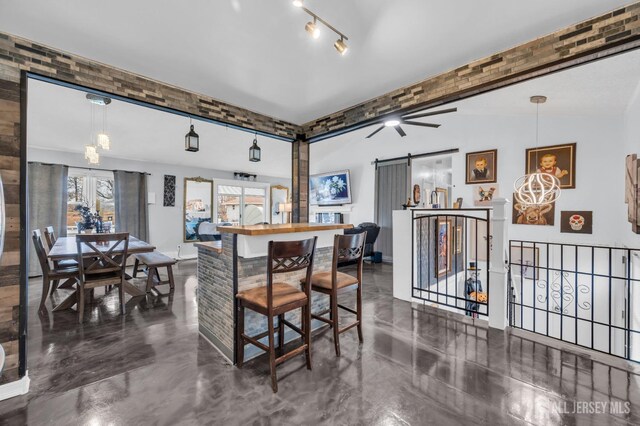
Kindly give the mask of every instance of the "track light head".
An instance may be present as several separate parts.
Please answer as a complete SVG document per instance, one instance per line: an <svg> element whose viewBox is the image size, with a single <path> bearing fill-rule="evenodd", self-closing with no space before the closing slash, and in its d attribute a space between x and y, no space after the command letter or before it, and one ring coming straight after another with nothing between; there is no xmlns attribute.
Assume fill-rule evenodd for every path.
<svg viewBox="0 0 640 426"><path fill-rule="evenodd" d="M315 39L318 39L320 35L320 30L317 24L316 19L315 17L313 22L309 22L305 25L305 29L310 36Z"/></svg>
<svg viewBox="0 0 640 426"><path fill-rule="evenodd" d="M344 56L347 52L348 51L348 47L345 42L342 36L341 38L337 40L334 44L335 49L342 55Z"/></svg>
<svg viewBox="0 0 640 426"><path fill-rule="evenodd" d="M294 6L299 7L303 7L304 5L304 1L302 0L293 0L292 2Z"/></svg>

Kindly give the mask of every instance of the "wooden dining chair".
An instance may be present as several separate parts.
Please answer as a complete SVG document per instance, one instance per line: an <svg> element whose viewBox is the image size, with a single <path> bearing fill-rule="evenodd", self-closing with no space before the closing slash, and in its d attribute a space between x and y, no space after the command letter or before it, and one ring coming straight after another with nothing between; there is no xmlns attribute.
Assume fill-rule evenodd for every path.
<svg viewBox="0 0 640 426"><path fill-rule="evenodd" d="M125 301L124 290L125 272L129 241L129 233L115 233L111 234L84 234L76 236L79 270L78 303L79 322L83 323L86 291L97 287L114 286L118 287L121 314L125 315ZM109 246L108 250L101 246Z"/></svg>
<svg viewBox="0 0 640 426"><path fill-rule="evenodd" d="M277 393L277 385L276 366L300 354L305 353L307 369L311 369L310 336L311 331L310 304L310 292L308 287L304 292L292 285L275 281L274 275L302 270L306 270L306 278L310 279L312 274L313 262L317 237L305 240L281 242L270 241L268 245L268 257L266 285L239 292L236 296L238 301L238 318L236 346L237 360L237 366L241 369L244 359L244 346L251 343L269 354L272 390ZM267 317L268 330L260 335L248 336L244 334L244 319L246 307ZM287 353L284 353L284 337L285 325L302 336L303 344ZM285 319L285 313L298 308L302 308L301 323L300 328ZM277 359L275 355L274 333L274 317L278 317L278 346L281 354ZM268 335L268 346L258 340Z"/></svg>
<svg viewBox="0 0 640 426"><path fill-rule="evenodd" d="M43 242L42 235L40 230L33 230L32 237L36 252L42 271L43 286L41 300L39 307L39 312L44 309L46 299L49 293L49 289L52 282L57 283L61 280L71 280L76 281L79 274L78 266L51 268Z"/></svg>
<svg viewBox="0 0 640 426"><path fill-rule="evenodd" d="M51 251L57 240L57 238L53 226L48 226L43 230L44 238L48 248L48 251ZM75 267L75 268L79 267L77 261L73 259L65 259L63 260L59 260L53 261L54 269ZM58 288L59 280L53 280L50 291L51 296L56 290ZM68 280L60 287L63 288L68 288L74 284Z"/></svg>
<svg viewBox="0 0 640 426"><path fill-rule="evenodd" d="M342 235L335 235L334 240L332 266L331 271L314 273L310 280L311 286L306 285L309 280L302 281L303 288L329 295L330 303L329 308L315 314L311 312L311 317L329 324L333 330L334 343L336 356L340 356L340 349L339 334L357 326L359 341L363 343L362 328L362 278L364 251L364 246L366 239L366 231L358 234ZM356 310L338 303L338 294L348 290L356 290ZM357 261L357 277L337 271L338 263ZM339 308L356 315L356 321L339 329ZM329 318L323 317L329 312Z"/></svg>

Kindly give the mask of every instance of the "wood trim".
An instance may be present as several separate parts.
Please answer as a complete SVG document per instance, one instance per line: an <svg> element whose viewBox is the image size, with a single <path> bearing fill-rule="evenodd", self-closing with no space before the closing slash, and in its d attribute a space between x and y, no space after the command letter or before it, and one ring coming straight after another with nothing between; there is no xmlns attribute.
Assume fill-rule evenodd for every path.
<svg viewBox="0 0 640 426"><path fill-rule="evenodd" d="M291 233L321 231L328 230L349 229L354 227L350 224L319 224L297 223L291 224L261 225L231 226L219 227L218 230L222 233L228 233L240 235L256 236L259 235L270 235Z"/></svg>
<svg viewBox="0 0 640 426"><path fill-rule="evenodd" d="M209 242L198 242L194 244L195 247L206 250L218 253L222 253L223 252L222 243L221 241L213 241Z"/></svg>

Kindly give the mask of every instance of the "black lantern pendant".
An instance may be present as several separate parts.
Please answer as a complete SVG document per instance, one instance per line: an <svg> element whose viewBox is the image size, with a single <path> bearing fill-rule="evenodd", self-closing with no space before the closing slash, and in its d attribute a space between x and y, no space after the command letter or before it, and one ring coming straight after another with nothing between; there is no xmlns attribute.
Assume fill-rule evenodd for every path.
<svg viewBox="0 0 640 426"><path fill-rule="evenodd" d="M249 150L249 160L252 162L257 162L261 161L261 148L258 146L257 141L257 133L254 138L253 143Z"/></svg>
<svg viewBox="0 0 640 426"><path fill-rule="evenodd" d="M190 126L190 131L186 134L185 139L185 151L195 152L199 152L199 136L194 130L194 126L192 123Z"/></svg>

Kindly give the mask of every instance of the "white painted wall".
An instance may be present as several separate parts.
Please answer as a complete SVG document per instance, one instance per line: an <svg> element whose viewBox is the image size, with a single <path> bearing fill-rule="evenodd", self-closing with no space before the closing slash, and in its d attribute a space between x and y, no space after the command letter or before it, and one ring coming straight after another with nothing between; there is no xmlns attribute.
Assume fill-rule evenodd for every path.
<svg viewBox="0 0 640 426"><path fill-rule="evenodd" d="M440 117L436 120L444 125L440 129L434 130L406 126L407 136L402 138L390 129L385 129L369 140L365 138L374 128L364 129L311 145L310 169L312 174L344 169L350 169L354 196L352 210L345 220L354 224L374 220L374 194L375 170L371 162L377 158L382 159L405 155L459 148L460 152L452 156L453 183L452 198L463 197L465 206L470 206L473 186L465 185L465 152L498 148L498 181L501 196L511 199L514 180L525 173L525 149L535 146L535 115L465 115L463 102L459 113ZM623 186L624 172L623 164L625 148L622 116L558 116L548 117L540 114L540 146L577 142L576 189L564 190L556 206L556 226L510 225L509 230L511 239L533 239L540 241L606 244L619 244L626 220ZM594 210L594 227L592 235L560 234L560 210Z"/></svg>
<svg viewBox="0 0 640 426"><path fill-rule="evenodd" d="M180 243L182 247L180 254L180 258L195 256L197 252L192 243L183 243L183 203L184 177L201 177L214 180L214 185L216 179L233 179L233 172L210 169L199 167L188 167L175 165L110 158L102 155L99 168L125 170L151 173L148 177L148 191L156 193L156 203L149 206L150 243L156 246L158 250L174 257L177 256L177 248ZM64 164L71 166L86 167L87 163L82 154L32 148L28 148L28 161ZM176 175L176 207L163 207L164 174ZM283 185L291 188L290 180L282 178L276 178L258 175L258 181ZM290 166L290 159L282 157L283 167Z"/></svg>

